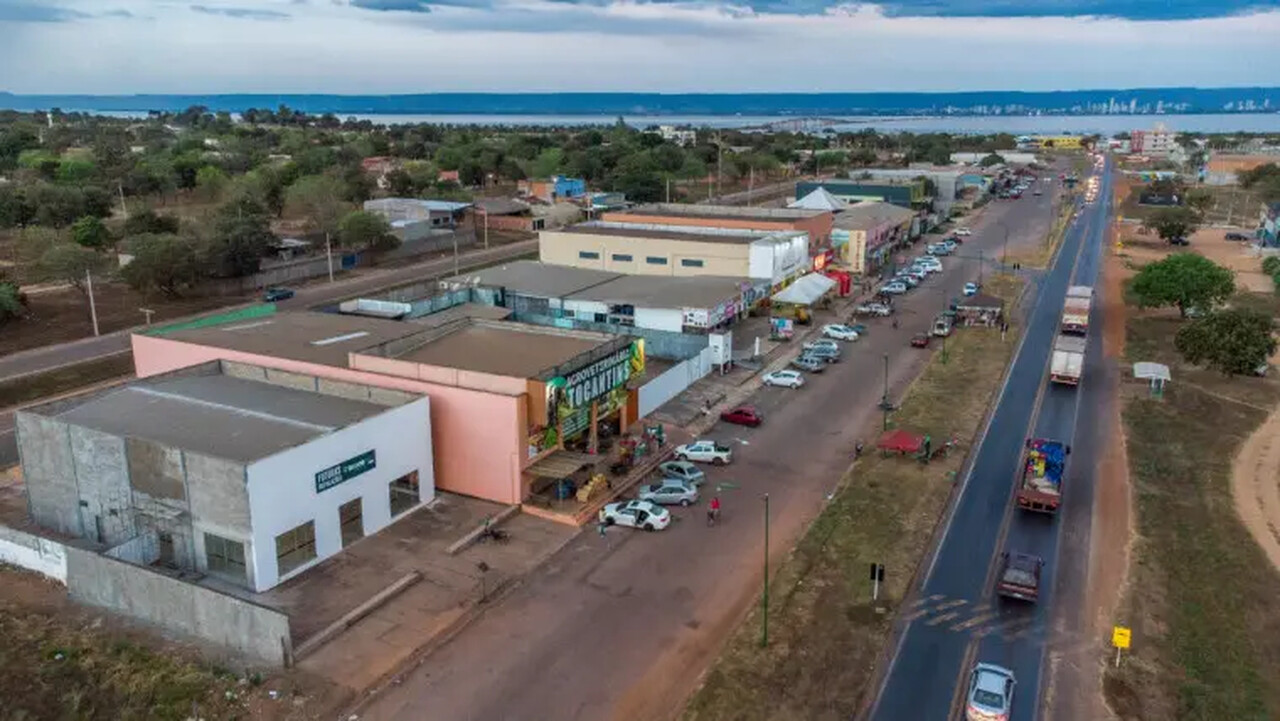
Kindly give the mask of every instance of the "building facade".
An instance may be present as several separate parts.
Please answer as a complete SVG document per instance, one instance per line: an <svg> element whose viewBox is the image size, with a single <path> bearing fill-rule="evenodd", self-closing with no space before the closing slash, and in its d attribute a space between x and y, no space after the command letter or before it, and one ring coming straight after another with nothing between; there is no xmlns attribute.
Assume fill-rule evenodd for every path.
<svg viewBox="0 0 1280 721"><path fill-rule="evenodd" d="M796 198L804 197L820 187L825 189L835 197L848 203L858 203L864 201L878 201L890 203L908 209L925 207L929 200L923 180L886 180L876 181L860 180L827 180L798 182L796 188Z"/></svg>
<svg viewBox="0 0 1280 721"><path fill-rule="evenodd" d="M894 250L903 246L912 239L919 220L916 213L895 205L881 202L859 203L837 216L832 238L832 246L837 261L856 273L874 274L883 267Z"/></svg>
<svg viewBox="0 0 1280 721"><path fill-rule="evenodd" d="M1130 153L1140 155L1152 155L1161 156L1170 154L1177 147L1176 138L1176 133L1168 129L1162 124L1157 124L1152 130L1132 130L1130 136Z"/></svg>
<svg viewBox="0 0 1280 721"><path fill-rule="evenodd" d="M770 232L783 231L799 231L807 233L815 249L824 245L829 238L834 216L830 210L789 209L687 204L649 204L603 214L600 219L607 222L650 224L703 228Z"/></svg>

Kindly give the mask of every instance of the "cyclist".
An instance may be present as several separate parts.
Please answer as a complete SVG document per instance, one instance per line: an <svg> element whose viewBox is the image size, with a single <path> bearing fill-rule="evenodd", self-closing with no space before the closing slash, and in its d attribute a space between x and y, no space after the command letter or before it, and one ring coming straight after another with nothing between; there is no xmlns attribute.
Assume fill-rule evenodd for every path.
<svg viewBox="0 0 1280 721"><path fill-rule="evenodd" d="M713 497L709 504L707 512L707 520L708 526L714 525L718 519L721 506L719 498L718 497Z"/></svg>

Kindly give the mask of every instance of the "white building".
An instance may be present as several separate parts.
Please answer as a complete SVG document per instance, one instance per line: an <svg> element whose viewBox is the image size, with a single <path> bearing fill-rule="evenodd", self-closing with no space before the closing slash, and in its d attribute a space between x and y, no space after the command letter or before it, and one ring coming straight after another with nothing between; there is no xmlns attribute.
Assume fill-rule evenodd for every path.
<svg viewBox="0 0 1280 721"><path fill-rule="evenodd" d="M695 130L691 129L681 129L671 125L661 125L658 129L659 135L665 140L673 143L682 147L696 144L697 138L697 134Z"/></svg>

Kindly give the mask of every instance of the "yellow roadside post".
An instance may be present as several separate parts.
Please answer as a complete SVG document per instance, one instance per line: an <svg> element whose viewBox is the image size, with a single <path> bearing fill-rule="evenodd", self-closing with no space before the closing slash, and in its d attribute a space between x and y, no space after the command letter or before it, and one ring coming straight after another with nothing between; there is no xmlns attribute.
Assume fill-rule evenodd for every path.
<svg viewBox="0 0 1280 721"><path fill-rule="evenodd" d="M1116 650L1116 655L1115 666L1118 667L1120 663L1121 651L1129 649L1131 640L1131 629L1126 627L1117 626L1113 627L1112 643Z"/></svg>

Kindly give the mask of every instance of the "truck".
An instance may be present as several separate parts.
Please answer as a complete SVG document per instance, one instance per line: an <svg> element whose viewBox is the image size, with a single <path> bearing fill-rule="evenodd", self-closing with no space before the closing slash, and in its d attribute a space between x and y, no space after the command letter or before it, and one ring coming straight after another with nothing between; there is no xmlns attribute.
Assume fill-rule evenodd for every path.
<svg viewBox="0 0 1280 721"><path fill-rule="evenodd" d="M1004 552L1002 562L1002 566L996 589L1000 596L1035 603L1038 599L1043 559L1037 556L1016 552Z"/></svg>
<svg viewBox="0 0 1280 721"><path fill-rule="evenodd" d="M1051 514L1056 513L1061 501L1061 489L1065 466L1066 457L1070 452L1070 447L1058 441L1044 438L1032 438L1027 441L1016 496L1018 506L1022 509Z"/></svg>
<svg viewBox="0 0 1280 721"><path fill-rule="evenodd" d="M1053 348L1050 371L1050 382L1073 386L1078 385L1082 376L1086 343L1086 339L1072 336L1058 335L1055 340Z"/></svg>
<svg viewBox="0 0 1280 721"><path fill-rule="evenodd" d="M1070 286L1067 291L1060 328L1063 334L1087 335L1089 316L1093 293L1092 288L1088 286Z"/></svg>

